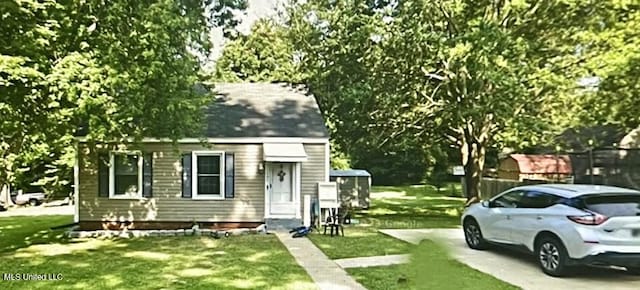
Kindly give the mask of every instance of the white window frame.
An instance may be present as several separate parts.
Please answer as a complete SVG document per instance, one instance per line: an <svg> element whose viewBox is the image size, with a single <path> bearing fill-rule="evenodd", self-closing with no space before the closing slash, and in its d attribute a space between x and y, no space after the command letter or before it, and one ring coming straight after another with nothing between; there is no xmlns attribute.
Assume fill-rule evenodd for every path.
<svg viewBox="0 0 640 290"><path fill-rule="evenodd" d="M225 200L225 151L193 151L192 154L192 199L207 200ZM220 195L214 195L208 194L200 195L198 193L198 183L197 160L198 156L218 156L220 159Z"/></svg>
<svg viewBox="0 0 640 290"><path fill-rule="evenodd" d="M141 199L143 190L143 155L141 151L110 151L109 174L109 199ZM115 155L138 155L138 190L135 195L115 195Z"/></svg>

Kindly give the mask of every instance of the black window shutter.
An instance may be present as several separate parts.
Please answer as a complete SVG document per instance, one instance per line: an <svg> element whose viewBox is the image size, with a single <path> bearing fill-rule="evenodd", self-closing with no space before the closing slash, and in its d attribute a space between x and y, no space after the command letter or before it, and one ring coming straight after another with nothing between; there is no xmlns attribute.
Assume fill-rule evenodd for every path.
<svg viewBox="0 0 640 290"><path fill-rule="evenodd" d="M182 197L185 198L192 198L192 157L191 153L187 153L182 155Z"/></svg>
<svg viewBox="0 0 640 290"><path fill-rule="evenodd" d="M225 156L225 198L234 198L234 180L235 178L234 153L226 153Z"/></svg>
<svg viewBox="0 0 640 290"><path fill-rule="evenodd" d="M153 152L147 152L143 154L143 189L142 193L143 197L152 197L152 193L153 173L152 169L153 161Z"/></svg>
<svg viewBox="0 0 640 290"><path fill-rule="evenodd" d="M110 162L108 153L100 153L98 156L98 179L99 177L98 184L98 197L109 197L109 178L110 174L109 169L109 162Z"/></svg>

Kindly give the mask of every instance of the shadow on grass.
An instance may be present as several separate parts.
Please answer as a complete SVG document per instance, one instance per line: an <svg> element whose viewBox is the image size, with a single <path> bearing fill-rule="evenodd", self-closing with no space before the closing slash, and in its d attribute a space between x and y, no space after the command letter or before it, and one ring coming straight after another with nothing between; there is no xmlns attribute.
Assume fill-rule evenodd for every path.
<svg viewBox="0 0 640 290"><path fill-rule="evenodd" d="M354 216L363 223L382 229L396 228L396 229L419 228L446 228L457 227L460 223L459 218L464 208L464 199L460 198L452 198L436 192L432 186L426 185L424 186L414 186L392 187L388 186L380 187L374 187L373 190L370 209L357 211ZM381 195L386 197L376 197L377 193L383 193Z"/></svg>
<svg viewBox="0 0 640 290"><path fill-rule="evenodd" d="M313 243L332 259L359 257L408 253L413 245L377 232L381 229L449 228L456 227L460 224L459 218L463 208L464 200L459 198L453 198L436 193L433 187L425 186L414 186L394 187L372 187L371 207L367 210L356 210L353 215L354 221L357 220L357 224L345 226L345 237L331 237L315 233L309 236Z"/></svg>
<svg viewBox="0 0 640 290"><path fill-rule="evenodd" d="M295 261L275 236L249 235L218 239L207 237L153 237L125 240L110 240L88 239L75 244L59 244L37 245L21 249L13 253L6 253L0 256L0 269L11 269L15 272L26 273L60 273L65 278L61 281L0 281L1 289L23 289L27 284L30 289L156 289L164 288L173 289L252 289L259 288L282 289L310 289L313 285L306 273Z"/></svg>
<svg viewBox="0 0 640 290"><path fill-rule="evenodd" d="M367 288L372 290L379 289L519 289L514 286L471 268L451 258L443 246L429 240L423 240L412 252L412 256L409 264L381 267L359 268L348 269L348 272Z"/></svg>
<svg viewBox="0 0 640 290"><path fill-rule="evenodd" d="M308 236L311 241L317 246L331 259L335 259L359 257L398 254L407 253L412 245L406 242L391 237L378 232L377 228L361 226L344 226L345 237L325 235L315 232Z"/></svg>
<svg viewBox="0 0 640 290"><path fill-rule="evenodd" d="M421 197L424 196L435 196L462 197L462 191L460 183L448 183L439 188L435 186L428 184L413 185L403 186L374 186L372 191L379 192L402 192L404 195L409 196Z"/></svg>
<svg viewBox="0 0 640 290"><path fill-rule="evenodd" d="M44 281L0 280L0 289L194 289L253 289L258 288L281 289L311 289L315 286L303 268L298 265L286 249L274 235L249 235L218 239L191 236L175 237L153 237L129 239L81 239L69 240L62 238L63 229L50 231L51 227L68 223L71 217L66 216L46 217L16 217L0 219L1 242L0 263L0 272L15 273L61 274L62 280Z"/></svg>
<svg viewBox="0 0 640 290"><path fill-rule="evenodd" d="M57 227L70 224L73 220L73 216L57 215L49 216L17 216L0 218L0 253L7 252L37 244L47 244L52 242L61 243L67 243L68 239L65 238L64 233L68 228L55 228Z"/></svg>

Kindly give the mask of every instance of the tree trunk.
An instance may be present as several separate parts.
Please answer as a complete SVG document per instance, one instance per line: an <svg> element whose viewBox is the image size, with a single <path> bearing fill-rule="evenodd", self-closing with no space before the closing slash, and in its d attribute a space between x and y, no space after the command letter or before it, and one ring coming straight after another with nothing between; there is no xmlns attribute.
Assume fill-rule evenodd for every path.
<svg viewBox="0 0 640 290"><path fill-rule="evenodd" d="M465 172L464 178L466 185L466 191L467 205L480 201L480 185L484 168L486 150L483 142L478 142L471 134L465 133L463 139L461 148L462 160Z"/></svg>
<svg viewBox="0 0 640 290"><path fill-rule="evenodd" d="M5 208L6 207L13 206L14 204L11 198L10 193L10 188L9 184L4 183L0 183L0 202L4 203Z"/></svg>

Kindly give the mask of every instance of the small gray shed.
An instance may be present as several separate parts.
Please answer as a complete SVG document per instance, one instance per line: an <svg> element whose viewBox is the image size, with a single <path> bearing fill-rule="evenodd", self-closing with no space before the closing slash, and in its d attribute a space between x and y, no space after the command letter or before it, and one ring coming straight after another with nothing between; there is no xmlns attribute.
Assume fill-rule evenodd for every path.
<svg viewBox="0 0 640 290"><path fill-rule="evenodd" d="M355 169L351 169L347 170L330 170L330 180L337 182L339 194L342 204L351 204L352 207L357 208L369 208L370 200L371 174L365 170Z"/></svg>

